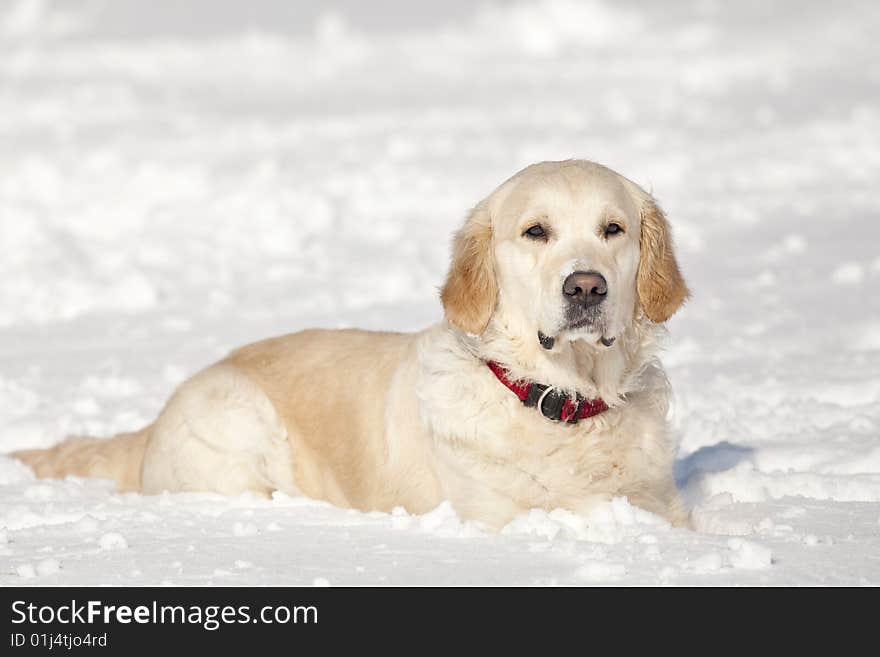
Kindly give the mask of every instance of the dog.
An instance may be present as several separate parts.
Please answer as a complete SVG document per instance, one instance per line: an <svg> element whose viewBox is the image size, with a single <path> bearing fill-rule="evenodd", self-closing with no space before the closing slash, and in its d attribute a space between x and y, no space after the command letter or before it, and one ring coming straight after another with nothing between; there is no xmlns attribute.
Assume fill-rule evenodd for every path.
<svg viewBox="0 0 880 657"><path fill-rule="evenodd" d="M657 202L638 185L602 165L582 160L536 163L515 174L474 207L454 237L451 264L440 294L445 317L435 325L415 334L353 330L307 330L244 346L180 385L152 425L107 439L76 437L48 449L15 452L40 477L100 477L114 480L119 490L156 494L165 491L208 491L232 495L250 491L269 496L275 491L321 499L342 507L388 512L397 506L419 515L448 499L459 516L498 530L525 510L562 508L584 514L598 502L619 495L681 527L689 522L672 474L676 445L666 419L671 388L655 353L665 324L690 295L674 254L669 225Z"/></svg>

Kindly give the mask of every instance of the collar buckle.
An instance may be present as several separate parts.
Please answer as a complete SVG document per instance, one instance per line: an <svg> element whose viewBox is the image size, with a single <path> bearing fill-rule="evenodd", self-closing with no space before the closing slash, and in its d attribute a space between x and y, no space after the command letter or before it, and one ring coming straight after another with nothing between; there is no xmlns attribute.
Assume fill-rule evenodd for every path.
<svg viewBox="0 0 880 657"><path fill-rule="evenodd" d="M535 407L544 417L553 421L559 421L562 419L563 409L569 398L565 396L553 386L535 383L530 386L527 398L522 402L529 407Z"/></svg>

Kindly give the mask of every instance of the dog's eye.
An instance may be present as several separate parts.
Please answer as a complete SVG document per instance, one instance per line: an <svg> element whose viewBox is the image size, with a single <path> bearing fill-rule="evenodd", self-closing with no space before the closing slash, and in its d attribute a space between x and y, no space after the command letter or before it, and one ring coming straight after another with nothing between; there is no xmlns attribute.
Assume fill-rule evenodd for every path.
<svg viewBox="0 0 880 657"><path fill-rule="evenodd" d="M536 224L527 229L523 234L524 237L528 237L534 239L544 240L547 238L547 234L544 228L540 224Z"/></svg>
<svg viewBox="0 0 880 657"><path fill-rule="evenodd" d="M624 232L622 227L618 224L613 222L607 225L604 233L606 237L609 237L616 234Z"/></svg>

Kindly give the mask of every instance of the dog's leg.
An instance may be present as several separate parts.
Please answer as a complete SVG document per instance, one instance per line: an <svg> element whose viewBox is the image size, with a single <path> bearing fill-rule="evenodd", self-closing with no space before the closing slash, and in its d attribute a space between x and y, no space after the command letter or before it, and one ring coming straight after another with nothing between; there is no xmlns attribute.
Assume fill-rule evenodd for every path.
<svg viewBox="0 0 880 657"><path fill-rule="evenodd" d="M147 494L165 491L209 491L224 494L239 494L248 490L269 496L276 489L295 495L298 491L293 481L291 453L287 430L268 397L256 383L235 366L220 364L201 372L182 385L168 403L156 423L144 457L143 476L143 489Z"/></svg>

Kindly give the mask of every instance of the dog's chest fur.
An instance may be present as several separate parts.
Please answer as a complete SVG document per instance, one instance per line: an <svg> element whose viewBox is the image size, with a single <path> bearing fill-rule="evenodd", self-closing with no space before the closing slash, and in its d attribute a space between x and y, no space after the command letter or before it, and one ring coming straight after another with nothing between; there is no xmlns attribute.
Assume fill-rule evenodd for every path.
<svg viewBox="0 0 880 657"><path fill-rule="evenodd" d="M665 429L666 391L662 383L655 389L631 391L624 403L575 425L548 420L533 408L525 407L517 397L501 384L481 360L475 358L448 332L428 332L420 348L420 370L416 388L423 422L429 433L441 483L461 516L485 519L490 516L496 524L503 524L517 513L531 508L585 510L597 500L638 490L657 473L668 467L672 457L670 443ZM661 372L657 377L647 376L646 380L663 381Z"/></svg>

